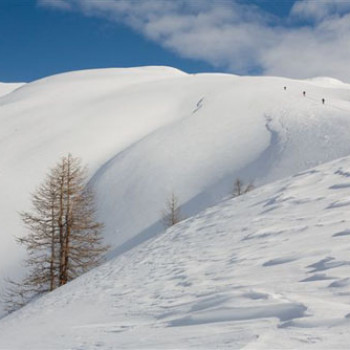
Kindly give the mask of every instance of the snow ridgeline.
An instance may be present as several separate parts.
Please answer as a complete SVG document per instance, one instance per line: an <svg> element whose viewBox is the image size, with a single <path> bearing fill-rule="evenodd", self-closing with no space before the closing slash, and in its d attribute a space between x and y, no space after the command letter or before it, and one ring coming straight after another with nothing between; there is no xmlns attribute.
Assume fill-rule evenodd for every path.
<svg viewBox="0 0 350 350"><path fill-rule="evenodd" d="M0 81L0 97L4 96L8 94L25 85L25 83L1 83Z"/></svg>
<svg viewBox="0 0 350 350"><path fill-rule="evenodd" d="M96 190L99 210L98 219L105 223L105 241L113 246L115 255L134 247L162 231L160 216L166 199L173 190L178 195L184 213L189 217L218 202L232 190L234 180L238 177L247 182L252 180L258 185L270 182L333 159L350 154L349 134L350 90L348 85L323 78L312 81L302 81L272 77L241 77L225 74L202 74L190 75L169 67L143 67L127 69L109 69L75 72L50 77L27 84L0 98L0 208L0 219L2 223L0 254L0 277L21 274L20 262L24 254L16 245L13 237L25 234L17 212L30 209L30 195L40 183L48 169L62 156L70 153L83 159L90 167L91 182ZM321 98L326 98L326 105L321 105ZM307 96L302 98L302 91L307 91Z"/></svg>
<svg viewBox="0 0 350 350"><path fill-rule="evenodd" d="M349 343L350 299L350 219L348 214L350 205L350 156L262 187L235 199L227 200L177 225L155 238L90 272L0 321L0 348L11 349L197 349L237 349L291 349L346 349Z"/></svg>

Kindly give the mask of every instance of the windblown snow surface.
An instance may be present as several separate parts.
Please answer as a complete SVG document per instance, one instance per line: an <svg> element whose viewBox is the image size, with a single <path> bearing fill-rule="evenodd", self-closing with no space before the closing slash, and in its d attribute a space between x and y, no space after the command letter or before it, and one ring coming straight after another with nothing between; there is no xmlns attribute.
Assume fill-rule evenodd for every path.
<svg viewBox="0 0 350 350"><path fill-rule="evenodd" d="M71 153L89 165L90 184L94 187L97 197L98 219L105 223L104 238L112 247L107 264L5 319L0 323L0 348L38 349L57 348L165 348L262 347L341 346L345 344L347 315L348 282L347 241L347 206L350 202L347 167L350 161L346 158L283 182L260 187L326 162L350 155L350 86L334 79L320 78L304 81L273 77L242 77L224 74L204 74L190 75L169 67L143 67L128 69L110 69L74 72L50 77L21 86L4 88L0 102L0 218L1 224L0 277L14 277L22 273L21 261L25 253L16 246L14 236L26 235L18 213L30 209L30 196L59 157ZM161 212L169 195L174 191L180 200L182 211L188 218L221 201L232 192L234 179L239 178L246 182L253 181L258 188L247 196L220 204L164 233L161 223Z"/></svg>
<svg viewBox="0 0 350 350"><path fill-rule="evenodd" d="M350 337L350 239L350 158L344 158L260 188L236 199L227 200L177 225L160 235L112 260L61 288L37 300L15 313L0 321L0 349L224 349L242 348L247 349L347 349Z"/></svg>

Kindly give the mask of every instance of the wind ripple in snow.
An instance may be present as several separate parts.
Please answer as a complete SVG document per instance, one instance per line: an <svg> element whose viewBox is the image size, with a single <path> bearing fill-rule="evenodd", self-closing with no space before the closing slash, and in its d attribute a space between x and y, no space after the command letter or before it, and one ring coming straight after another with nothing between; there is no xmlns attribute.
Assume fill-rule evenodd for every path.
<svg viewBox="0 0 350 350"><path fill-rule="evenodd" d="M257 306L237 308L224 308L212 309L212 310L173 320L169 322L169 326L174 327L196 325L201 324L221 322L238 321L249 320L263 318L277 318L281 321L286 321L304 316L307 309L304 305L293 303L285 304L262 306Z"/></svg>

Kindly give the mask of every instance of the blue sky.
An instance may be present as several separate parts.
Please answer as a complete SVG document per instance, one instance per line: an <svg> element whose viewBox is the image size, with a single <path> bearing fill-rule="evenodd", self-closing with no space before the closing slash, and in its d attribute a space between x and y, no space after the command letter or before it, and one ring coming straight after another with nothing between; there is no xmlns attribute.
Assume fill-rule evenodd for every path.
<svg viewBox="0 0 350 350"><path fill-rule="evenodd" d="M257 0L251 1L233 0L66 0L0 0L0 81L30 81L56 73L81 69L103 67L123 67L149 65L168 65L190 72L218 71L242 74L268 74L289 76L298 78L320 75L328 75L350 81L350 74L347 67L350 59L349 47L350 25L350 1L330 0Z"/></svg>
<svg viewBox="0 0 350 350"><path fill-rule="evenodd" d="M212 71L211 65L202 61L183 59L136 33L131 29L124 25L107 21L103 18L88 18L77 12L65 12L39 6L32 0L0 0L0 81L6 82L19 81L31 81L35 79L61 72L90 68L105 67L124 67L146 65L165 65L174 66L189 72L204 71Z"/></svg>

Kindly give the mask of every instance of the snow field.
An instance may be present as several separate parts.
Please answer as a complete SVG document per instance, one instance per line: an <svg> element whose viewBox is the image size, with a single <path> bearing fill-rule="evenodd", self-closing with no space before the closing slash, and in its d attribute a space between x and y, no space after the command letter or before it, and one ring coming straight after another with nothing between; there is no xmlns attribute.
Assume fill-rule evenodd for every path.
<svg viewBox="0 0 350 350"><path fill-rule="evenodd" d="M348 331L350 315L349 240L350 220L348 216L350 192L349 158L344 158L257 189L244 196L225 201L177 225L147 242L94 270L0 321L0 345L7 349L99 349L136 349L182 349L243 348L251 349L286 348L345 349L349 340Z"/></svg>

